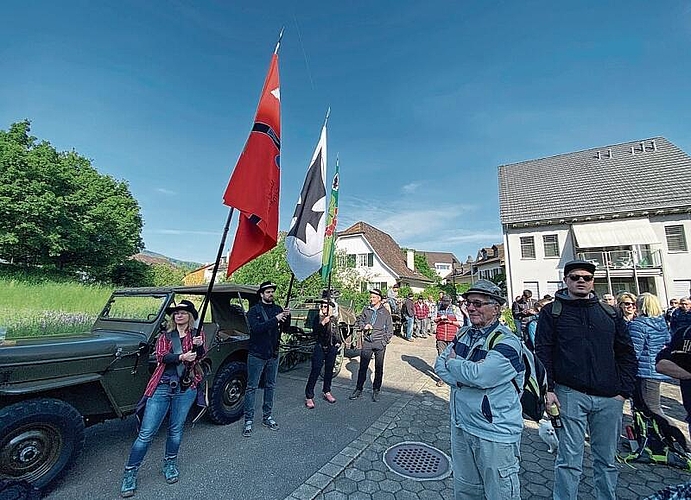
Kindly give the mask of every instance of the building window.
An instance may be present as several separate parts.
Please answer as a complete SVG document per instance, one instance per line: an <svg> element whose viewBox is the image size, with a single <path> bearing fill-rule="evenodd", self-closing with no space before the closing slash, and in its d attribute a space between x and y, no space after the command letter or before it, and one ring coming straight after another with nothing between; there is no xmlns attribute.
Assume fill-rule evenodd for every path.
<svg viewBox="0 0 691 500"><path fill-rule="evenodd" d="M665 226L665 232L668 249L669 252L687 252L687 245L685 237L684 226L682 225L674 225L672 226Z"/></svg>
<svg viewBox="0 0 691 500"><path fill-rule="evenodd" d="M539 283L540 282L532 281L527 281L523 282L523 290L530 290L532 293L532 298L536 299L536 300L540 298Z"/></svg>
<svg viewBox="0 0 691 500"><path fill-rule="evenodd" d="M536 259L535 251L534 236L529 236L527 237L520 237L521 251L522 259Z"/></svg>
<svg viewBox="0 0 691 500"><path fill-rule="evenodd" d="M363 293L373 289L379 289L382 293L386 294L388 285L387 286L387 282L369 282L362 281L360 284L360 288Z"/></svg>
<svg viewBox="0 0 691 500"><path fill-rule="evenodd" d="M337 260L339 267L344 268L355 268L356 258L356 254L348 254L344 255L342 254L337 256Z"/></svg>
<svg viewBox="0 0 691 500"><path fill-rule="evenodd" d="M357 254L357 267L373 267L373 253L368 253L366 254Z"/></svg>
<svg viewBox="0 0 691 500"><path fill-rule="evenodd" d="M451 268L451 264L436 263L435 266L436 270L441 271L449 271Z"/></svg>
<svg viewBox="0 0 691 500"><path fill-rule="evenodd" d="M544 256L547 258L556 257L560 256L558 239L558 235L554 234L555 235L543 235Z"/></svg>

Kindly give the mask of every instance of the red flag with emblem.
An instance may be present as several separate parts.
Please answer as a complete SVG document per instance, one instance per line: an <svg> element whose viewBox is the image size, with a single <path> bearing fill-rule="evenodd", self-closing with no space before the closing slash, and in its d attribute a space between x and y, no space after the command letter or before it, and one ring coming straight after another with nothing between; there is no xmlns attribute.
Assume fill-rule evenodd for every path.
<svg viewBox="0 0 691 500"><path fill-rule="evenodd" d="M232 174L224 194L223 203L240 211L239 223L229 260L227 276L243 265L276 246L278 237L278 218L280 175L280 92L277 50L273 55L261 95L253 127L244 149Z"/></svg>

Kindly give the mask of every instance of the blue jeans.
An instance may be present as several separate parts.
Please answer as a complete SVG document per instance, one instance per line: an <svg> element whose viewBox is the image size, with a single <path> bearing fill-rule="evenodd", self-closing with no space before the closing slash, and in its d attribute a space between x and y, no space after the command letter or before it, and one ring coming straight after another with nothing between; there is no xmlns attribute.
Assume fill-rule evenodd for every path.
<svg viewBox="0 0 691 500"><path fill-rule="evenodd" d="M274 392L278 369L278 358L276 357L265 360L254 356L250 354L247 361L248 373L248 384L245 396L244 407L244 417L245 421L253 421L254 417L256 392L263 371L265 376L265 382L262 411L264 420L272 416L272 411Z"/></svg>
<svg viewBox="0 0 691 500"><path fill-rule="evenodd" d="M594 480L594 495L597 500L615 500L618 475L616 461L616 453L621 430L623 402L612 397L591 396L562 385L556 384L555 391L561 405L561 419L564 427L556 429L559 445L558 452L555 463L555 483L553 493L554 500L576 500L578 496L578 488L581 475L585 439L586 423L589 430L591 451L593 458Z"/></svg>
<svg viewBox="0 0 691 500"><path fill-rule="evenodd" d="M165 452L165 458L176 458L181 443L184 425L188 413L196 398L197 390L192 388L180 393L179 386L173 389L167 384L159 384L152 395L147 401L138 436L132 446L126 468L138 468L142 462L154 437L157 433L165 417L169 413L169 420Z"/></svg>
<svg viewBox="0 0 691 500"><path fill-rule="evenodd" d="M311 363L311 370L305 390L305 395L307 399L314 399L314 389L322 367L324 365L323 393L330 392L335 362L339 347L337 346L330 346L325 350L318 342L314 348Z"/></svg>
<svg viewBox="0 0 691 500"><path fill-rule="evenodd" d="M519 462L520 452L520 441L515 443L501 443L480 438L464 431L451 421L451 439L452 461L455 500L487 499L520 500Z"/></svg>
<svg viewBox="0 0 691 500"><path fill-rule="evenodd" d="M414 318L412 317L405 317L406 325L406 339L410 340L412 338L414 322Z"/></svg>

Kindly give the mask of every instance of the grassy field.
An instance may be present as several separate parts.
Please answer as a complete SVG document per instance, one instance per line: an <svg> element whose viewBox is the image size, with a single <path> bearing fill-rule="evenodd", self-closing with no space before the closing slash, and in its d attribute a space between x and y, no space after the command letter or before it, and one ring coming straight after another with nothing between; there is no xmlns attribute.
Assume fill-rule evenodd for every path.
<svg viewBox="0 0 691 500"><path fill-rule="evenodd" d="M112 291L111 287L81 284L73 282L27 281L0 278L0 327L7 328L7 337L13 339L47 335L76 333L89 330L95 318L98 314Z"/></svg>

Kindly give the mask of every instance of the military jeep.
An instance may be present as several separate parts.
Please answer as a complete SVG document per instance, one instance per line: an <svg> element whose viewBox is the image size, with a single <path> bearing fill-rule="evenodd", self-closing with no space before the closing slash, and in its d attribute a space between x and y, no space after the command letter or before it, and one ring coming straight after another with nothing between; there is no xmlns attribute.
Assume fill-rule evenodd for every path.
<svg viewBox="0 0 691 500"><path fill-rule="evenodd" d="M73 462L83 447L86 427L109 419L124 418L134 412L155 367L154 347L158 335L166 329L166 307L184 298L192 301L199 307L207 291L207 286L189 287L120 289L113 293L88 333L70 336L21 339L6 347L0 346L0 479L26 480L39 487L44 487L63 474ZM223 284L213 288L204 325L207 352L202 361L208 374L209 417L215 424L227 424L242 417L247 377L246 364L249 340L245 311L258 300L257 287Z"/></svg>

